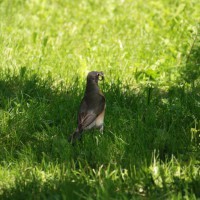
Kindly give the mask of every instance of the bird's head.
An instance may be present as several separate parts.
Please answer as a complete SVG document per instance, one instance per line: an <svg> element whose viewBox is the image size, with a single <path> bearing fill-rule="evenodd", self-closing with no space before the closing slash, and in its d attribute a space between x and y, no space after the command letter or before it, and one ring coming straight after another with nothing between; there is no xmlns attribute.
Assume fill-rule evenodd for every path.
<svg viewBox="0 0 200 200"><path fill-rule="evenodd" d="M92 71L88 73L87 77L87 81L90 82L90 81L98 83L98 81L104 80L104 75L102 71L100 72L94 71Z"/></svg>

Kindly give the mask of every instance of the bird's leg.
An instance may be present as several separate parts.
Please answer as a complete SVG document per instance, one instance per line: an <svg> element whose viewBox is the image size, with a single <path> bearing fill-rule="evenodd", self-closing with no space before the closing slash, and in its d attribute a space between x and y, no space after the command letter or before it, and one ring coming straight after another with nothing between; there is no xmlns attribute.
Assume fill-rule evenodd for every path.
<svg viewBox="0 0 200 200"><path fill-rule="evenodd" d="M103 128L104 128L102 124L99 130L102 135L103 133Z"/></svg>

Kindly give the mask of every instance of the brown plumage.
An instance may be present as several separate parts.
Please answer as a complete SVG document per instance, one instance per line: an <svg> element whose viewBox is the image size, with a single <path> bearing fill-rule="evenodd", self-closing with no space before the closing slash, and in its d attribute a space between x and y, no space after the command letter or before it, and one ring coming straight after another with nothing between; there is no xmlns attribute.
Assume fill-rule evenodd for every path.
<svg viewBox="0 0 200 200"><path fill-rule="evenodd" d="M105 98L98 85L98 81L104 79L104 75L103 72L99 72L93 71L88 73L87 78L87 83L85 93L83 98L81 102L78 114L78 124L77 128L73 134L69 137L68 141L72 143L73 143L77 140L75 139L80 139L83 131L89 129L93 128L97 128L102 132L103 132L103 128L105 109L106 105L105 100Z"/></svg>

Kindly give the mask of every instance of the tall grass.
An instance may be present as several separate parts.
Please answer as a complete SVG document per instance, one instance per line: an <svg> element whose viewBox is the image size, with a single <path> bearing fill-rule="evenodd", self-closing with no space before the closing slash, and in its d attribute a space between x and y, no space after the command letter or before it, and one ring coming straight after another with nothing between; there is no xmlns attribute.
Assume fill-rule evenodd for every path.
<svg viewBox="0 0 200 200"><path fill-rule="evenodd" d="M0 2L0 108L0 199L49 199L200 199L199 142L199 117L200 113L199 104L199 64L199 31L198 22L200 18L198 1L143 1L97 1L36 1L11 0ZM100 85L106 97L107 104L104 135L100 135L98 131L94 130L85 132L82 142L72 146L67 142L67 138L74 130L76 126L77 110L84 91L86 73L91 70L103 70L106 76L105 82Z"/></svg>

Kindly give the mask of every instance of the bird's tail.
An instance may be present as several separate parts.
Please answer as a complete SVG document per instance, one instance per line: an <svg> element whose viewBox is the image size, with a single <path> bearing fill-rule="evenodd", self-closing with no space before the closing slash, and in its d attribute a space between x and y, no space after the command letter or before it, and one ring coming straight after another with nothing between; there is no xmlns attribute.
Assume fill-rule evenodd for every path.
<svg viewBox="0 0 200 200"><path fill-rule="evenodd" d="M68 138L68 142L72 144L74 144L77 139L80 140L82 135L81 133L83 132L77 128L74 133L71 134Z"/></svg>

